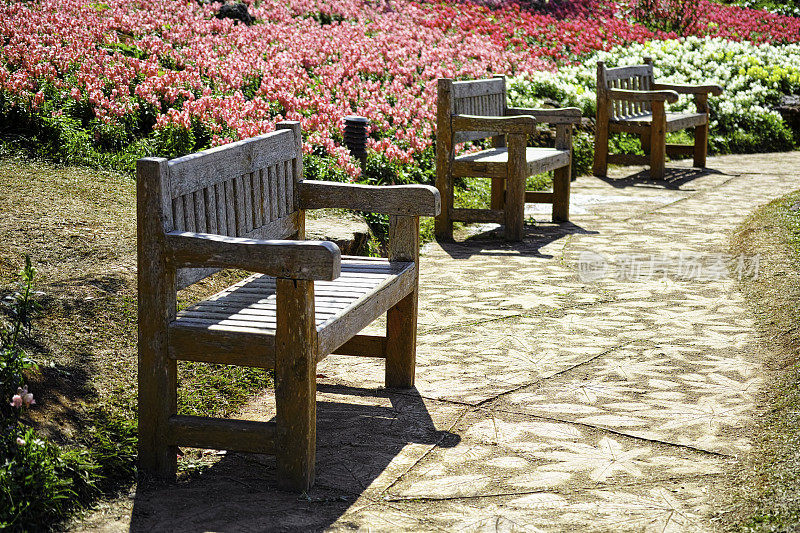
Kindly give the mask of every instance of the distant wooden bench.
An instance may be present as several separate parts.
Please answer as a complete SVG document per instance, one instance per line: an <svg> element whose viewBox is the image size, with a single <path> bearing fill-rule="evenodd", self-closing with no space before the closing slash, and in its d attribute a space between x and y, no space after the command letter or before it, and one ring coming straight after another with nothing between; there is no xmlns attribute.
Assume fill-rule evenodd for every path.
<svg viewBox="0 0 800 533"><path fill-rule="evenodd" d="M646 57L643 65L607 68L602 60L597 62L597 113L595 145L594 175L606 176L608 164L649 164L652 179L663 179L665 171L665 160L667 155L673 156L692 155L694 167L704 168L706 164L709 117L708 94L719 95L723 90L716 84L690 85L660 83L654 82L652 58ZM628 132L640 135L643 149L647 155L609 154L609 133ZM696 113L666 113L665 102L673 103L678 100L678 93L695 95ZM693 128L695 137L693 145L666 144L666 133Z"/></svg>
<svg viewBox="0 0 800 533"><path fill-rule="evenodd" d="M553 109L533 109L508 107L506 99L506 83L504 75L490 79L459 81L444 78L438 80L436 147L437 151L437 186L442 196L442 211L435 224L435 235L441 239L452 239L452 221L471 222L493 222L505 224L505 237L509 240L519 240L523 237L524 203L552 203L553 221L567 221L569 217L569 197L573 124L580 123L581 113L577 108ZM459 177L484 177L492 179L490 209L463 209L454 207L453 180ZM528 134L535 134L537 121L556 125L555 148L526 147ZM552 192L526 191L526 177L554 170ZM456 155L456 143L492 138L493 148L463 155Z"/></svg>
<svg viewBox="0 0 800 533"><path fill-rule="evenodd" d="M275 132L168 161L162 158L141 159L137 164L139 328L139 460L142 473L170 479L176 472L176 446L185 446L276 454L279 485L301 491L311 486L314 479L316 417L315 398L316 363L330 353L385 358L387 387L412 387L414 383L418 285L419 215L435 216L441 207L437 190L427 186L377 187L303 180L300 123L282 121ZM271 423L186 416L176 413L176 364L177 359L275 369L276 419ZM304 240L304 210L336 207L390 214L389 259L344 257L332 242ZM176 291L228 266L258 273L187 309L176 311ZM359 336L361 329L387 312L386 336Z"/></svg>

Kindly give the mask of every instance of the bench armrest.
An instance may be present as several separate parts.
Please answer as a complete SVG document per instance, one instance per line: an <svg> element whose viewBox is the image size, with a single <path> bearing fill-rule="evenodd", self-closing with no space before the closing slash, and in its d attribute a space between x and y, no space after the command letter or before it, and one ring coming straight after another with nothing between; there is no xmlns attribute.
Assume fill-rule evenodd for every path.
<svg viewBox="0 0 800 533"><path fill-rule="evenodd" d="M531 134L535 132L536 119L532 116L522 115L507 117L503 117L464 115L452 115L452 119L451 126L453 131L488 131L497 132L503 134Z"/></svg>
<svg viewBox="0 0 800 533"><path fill-rule="evenodd" d="M297 185L301 209L339 208L394 215L413 216L435 216L440 213L441 205L440 194L435 187L420 185L379 186L311 180L302 180Z"/></svg>
<svg viewBox="0 0 800 533"><path fill-rule="evenodd" d="M722 87L716 84L693 85L683 84L659 83L654 83L651 87L655 90L669 90L674 91L680 94L710 94L716 96L722 95Z"/></svg>
<svg viewBox="0 0 800 533"><path fill-rule="evenodd" d="M262 240L224 236L212 234L174 231L166 234L166 242L174 267L204 267L237 268L281 278L312 280L332 280L339 277L341 267L340 250L334 243L326 241Z"/></svg>
<svg viewBox="0 0 800 533"><path fill-rule="evenodd" d="M506 115L510 116L523 115L529 115L534 117L538 122L542 122L550 124L578 124L581 120L581 113L580 109L572 107L571 108L545 109L524 108L510 107L506 109Z"/></svg>
<svg viewBox="0 0 800 533"><path fill-rule="evenodd" d="M665 101L671 103L677 102L678 98L677 92L670 90L648 91L613 89L608 89L607 94L610 99L622 100L636 102L642 102Z"/></svg>

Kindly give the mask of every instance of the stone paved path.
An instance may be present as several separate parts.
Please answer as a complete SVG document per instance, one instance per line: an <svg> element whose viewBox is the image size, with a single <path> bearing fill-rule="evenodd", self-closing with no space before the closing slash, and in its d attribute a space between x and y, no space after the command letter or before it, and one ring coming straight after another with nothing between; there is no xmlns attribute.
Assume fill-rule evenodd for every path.
<svg viewBox="0 0 800 533"><path fill-rule="evenodd" d="M177 487L136 495L131 509L133 529L427 531L540 531L594 530L700 531L714 529L715 495L725 485L727 469L748 450L748 428L759 387L759 342L732 277L754 274L756 258L744 258L731 275L725 263L728 234L753 208L800 186L800 153L711 158L708 173L672 169L668 186L629 176L632 169L619 169L609 181L585 176L573 184L572 224L559 226L541 222L529 227L524 243L511 246L493 238L426 247L422 261L417 390L403 394L382 390L382 365L371 360L330 356L320 367L317 487L302 498L273 491L274 462L269 458L231 454L197 479ZM249 405L244 416L256 419L272 417L274 401L266 396ZM104 524L127 525L130 514ZM531 210L530 216L546 222L544 211Z"/></svg>

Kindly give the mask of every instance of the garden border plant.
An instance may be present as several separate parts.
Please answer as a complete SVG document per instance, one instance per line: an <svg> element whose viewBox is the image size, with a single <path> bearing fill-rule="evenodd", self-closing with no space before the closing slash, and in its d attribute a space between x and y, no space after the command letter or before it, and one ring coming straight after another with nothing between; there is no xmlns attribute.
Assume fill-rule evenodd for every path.
<svg viewBox="0 0 800 533"><path fill-rule="evenodd" d="M95 483L97 465L93 464L87 452L73 449L61 449L26 424L23 417L26 410L36 403L25 382L28 374L38 367L24 350L22 345L31 328L31 321L39 305L32 297L35 272L29 256L25 258L25 267L21 270L18 291L3 300L5 318L0 326L0 424L3 430L0 442L0 529L19 530L48 527L54 522L67 516L72 509L88 502L97 490Z"/></svg>

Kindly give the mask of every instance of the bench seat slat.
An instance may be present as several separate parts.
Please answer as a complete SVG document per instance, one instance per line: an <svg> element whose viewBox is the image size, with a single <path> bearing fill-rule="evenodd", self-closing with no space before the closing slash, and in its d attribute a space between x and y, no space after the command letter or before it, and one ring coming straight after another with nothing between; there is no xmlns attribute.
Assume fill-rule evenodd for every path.
<svg viewBox="0 0 800 533"><path fill-rule="evenodd" d="M197 304L179 312L170 326L170 353L175 358L270 368L274 363L274 339L276 328L276 291L275 278L259 274L255 274ZM384 313L411 290L416 274L415 263L391 262L383 260L344 257L342 261L342 276L333 281L315 282L315 321L317 329L320 359L337 349L355 334ZM253 339L257 337L259 341L254 346Z"/></svg>
<svg viewBox="0 0 800 533"><path fill-rule="evenodd" d="M508 162L508 150L504 148L494 148L462 155L455 158L452 167L452 176L474 176L478 170L488 177L506 177ZM570 163L570 151L550 148L526 147L526 157L529 175L537 174L557 169Z"/></svg>
<svg viewBox="0 0 800 533"><path fill-rule="evenodd" d="M705 124L707 120L705 114L699 113L666 113L666 131L669 132L679 131L688 128ZM628 127L632 127L638 129L650 129L652 122L652 113L643 113L639 115L611 119L610 124L612 131L618 128L623 129Z"/></svg>
<svg viewBox="0 0 800 533"><path fill-rule="evenodd" d="M192 154L169 161L170 172L172 177L170 194L174 198L207 187L219 181L219 176L232 175L241 176L275 164L292 159L296 153L295 141L292 132L287 130L281 130L209 149L200 153Z"/></svg>

